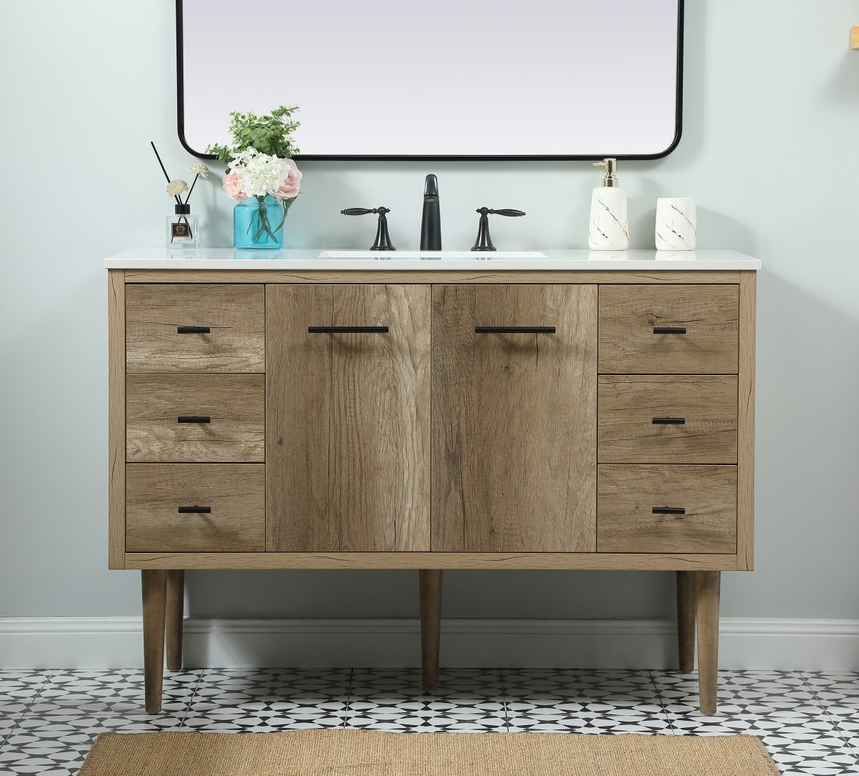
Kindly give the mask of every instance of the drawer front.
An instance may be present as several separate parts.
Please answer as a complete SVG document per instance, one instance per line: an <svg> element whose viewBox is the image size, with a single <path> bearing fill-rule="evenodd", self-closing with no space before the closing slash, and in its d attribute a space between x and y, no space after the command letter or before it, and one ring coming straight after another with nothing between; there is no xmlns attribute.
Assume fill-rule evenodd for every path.
<svg viewBox="0 0 859 776"><path fill-rule="evenodd" d="M638 286L601 286L599 306L599 373L660 374L734 374L738 372L739 288L733 285L694 285Z"/></svg>
<svg viewBox="0 0 859 776"><path fill-rule="evenodd" d="M733 466L640 466L602 465L598 468L597 552L629 553L736 553L737 488L737 468Z"/></svg>
<svg viewBox="0 0 859 776"><path fill-rule="evenodd" d="M264 339L264 287L260 285L216 284L129 284L126 289L126 366L128 372L265 372Z"/></svg>
<svg viewBox="0 0 859 776"><path fill-rule="evenodd" d="M737 377L732 375L680 376L650 375L646 376L604 375L599 377L598 454L601 463L737 464Z"/></svg>
<svg viewBox="0 0 859 776"><path fill-rule="evenodd" d="M265 524L264 492L265 488L265 466L258 464L127 464L126 472L126 552L251 552L264 550Z"/></svg>
<svg viewBox="0 0 859 776"><path fill-rule="evenodd" d="M127 419L126 452L129 462L264 462L265 375L156 375L134 374L127 377Z"/></svg>

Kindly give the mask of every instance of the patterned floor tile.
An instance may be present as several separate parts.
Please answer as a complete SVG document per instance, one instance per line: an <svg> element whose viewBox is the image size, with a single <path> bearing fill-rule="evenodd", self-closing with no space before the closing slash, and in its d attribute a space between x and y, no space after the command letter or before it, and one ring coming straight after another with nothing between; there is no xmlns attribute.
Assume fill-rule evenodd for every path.
<svg viewBox="0 0 859 776"><path fill-rule="evenodd" d="M77 774L96 737L102 732L121 732L125 733L154 732L170 729L179 729L180 721L169 717L155 716L135 720L120 716L75 716L63 713L44 717L24 716L0 748L0 772L12 774Z"/></svg>
<svg viewBox="0 0 859 776"><path fill-rule="evenodd" d="M345 724L351 728L382 730L392 732L496 732L507 730L500 671L490 670L453 669L440 671L438 690L428 691L423 689L421 669L354 669Z"/></svg>
<svg viewBox="0 0 859 776"><path fill-rule="evenodd" d="M503 671L504 696L510 731L557 732L588 734L611 733L670 733L670 725L648 671L600 671L524 669L516 671L508 670Z"/></svg>
<svg viewBox="0 0 859 776"><path fill-rule="evenodd" d="M97 671L64 671L53 674L42 688L38 697L29 707L30 712L39 715L76 712L80 715L114 713L131 714L144 713L144 690L143 671L136 670ZM201 671L183 671L164 674L162 711L169 714L183 714L195 692L201 676Z"/></svg>
<svg viewBox="0 0 859 776"><path fill-rule="evenodd" d="M351 671L347 669L323 670L276 669L267 671L223 670L206 670L183 722L183 727L206 732L274 732L291 729L343 727L345 719Z"/></svg>

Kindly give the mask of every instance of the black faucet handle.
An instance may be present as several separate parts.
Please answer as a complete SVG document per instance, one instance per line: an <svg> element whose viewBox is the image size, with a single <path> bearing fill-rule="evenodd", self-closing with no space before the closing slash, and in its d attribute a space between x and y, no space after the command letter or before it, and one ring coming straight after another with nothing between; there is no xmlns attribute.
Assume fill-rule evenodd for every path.
<svg viewBox="0 0 859 776"><path fill-rule="evenodd" d="M514 209L487 209L488 214L493 214L510 217L519 217L527 215L525 212L520 210ZM482 212L482 208L476 212Z"/></svg>
<svg viewBox="0 0 859 776"><path fill-rule="evenodd" d="M493 209L485 207L481 207L475 211L480 214L478 233L475 244L471 248L472 251L495 251L496 249L492 242L489 231L489 226L488 215L493 214L511 217L520 217L526 215L524 211L513 209Z"/></svg>
<svg viewBox="0 0 859 776"><path fill-rule="evenodd" d="M397 250L391 243L389 236L386 215L392 210L383 206L376 208L348 208L341 210L341 214L352 216L357 216L371 214L379 214L376 236L373 244L369 249L378 251Z"/></svg>

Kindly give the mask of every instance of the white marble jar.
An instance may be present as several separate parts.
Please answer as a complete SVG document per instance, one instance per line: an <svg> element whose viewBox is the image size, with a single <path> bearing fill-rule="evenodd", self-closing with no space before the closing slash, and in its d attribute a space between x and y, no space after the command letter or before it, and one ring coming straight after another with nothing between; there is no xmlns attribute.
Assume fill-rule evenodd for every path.
<svg viewBox="0 0 859 776"><path fill-rule="evenodd" d="M695 250L697 243L697 220L695 200L686 196L685 198L657 198L655 233L655 243L657 250Z"/></svg>

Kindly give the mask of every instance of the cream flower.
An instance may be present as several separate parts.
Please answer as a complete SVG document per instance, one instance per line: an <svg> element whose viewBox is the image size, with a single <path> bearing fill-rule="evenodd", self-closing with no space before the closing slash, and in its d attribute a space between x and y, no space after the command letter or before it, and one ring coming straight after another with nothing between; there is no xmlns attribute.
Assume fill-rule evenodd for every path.
<svg viewBox="0 0 859 776"><path fill-rule="evenodd" d="M166 188L166 193L172 197L180 195L188 190L188 185L184 180L178 179L174 179L169 182Z"/></svg>
<svg viewBox="0 0 859 776"><path fill-rule="evenodd" d="M210 172L208 166L201 162L195 162L190 167L190 171L196 175L203 177L204 179L208 178Z"/></svg>

